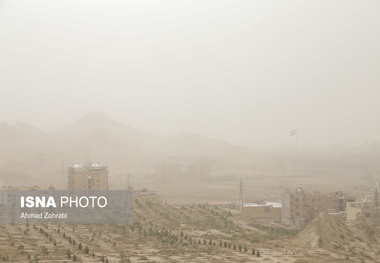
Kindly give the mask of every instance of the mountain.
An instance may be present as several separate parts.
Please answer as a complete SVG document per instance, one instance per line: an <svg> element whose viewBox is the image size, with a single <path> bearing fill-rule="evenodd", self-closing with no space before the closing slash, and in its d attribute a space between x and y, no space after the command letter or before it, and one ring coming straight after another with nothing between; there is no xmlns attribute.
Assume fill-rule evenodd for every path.
<svg viewBox="0 0 380 263"><path fill-rule="evenodd" d="M7 123L0 123L0 159L1 157L0 166L1 162L5 162L16 159L25 158L29 157L38 153L46 152L49 147L50 141L50 135L30 125L22 123L16 123L15 125L11 125Z"/></svg>
<svg viewBox="0 0 380 263"><path fill-rule="evenodd" d="M65 142L66 146L68 140L76 146L90 147L96 145L107 148L111 144L115 147L120 146L126 148L125 150L134 153L145 153L146 155L159 156L163 155L166 156L188 156L223 157L234 156L249 153L249 150L243 147L205 137L200 135L187 133L181 133L171 138L162 137L147 133L113 120L98 112L92 112L82 117L74 123L67 126L53 134L58 139Z"/></svg>
<svg viewBox="0 0 380 263"><path fill-rule="evenodd" d="M19 122L14 125L11 125L4 122L0 124L0 143L10 143L15 142L20 143L18 142L29 143L37 143L48 140L49 135L41 130L32 126L31 125Z"/></svg>
<svg viewBox="0 0 380 263"><path fill-rule="evenodd" d="M93 112L83 116L73 123L66 126L53 133L46 133L30 125L23 123L12 125L5 123L0 123L0 179L8 181L14 174L14 178L21 182L24 175L28 178L34 178L34 184L53 183L64 180L65 171L62 167L83 162L84 156L89 153L93 162L99 162L110 167L110 173L123 171L133 168L149 168L152 172L155 163L164 160L172 160L174 155L176 160L192 160L199 159L216 160L220 163L232 163L243 158L252 158L252 152L246 148L196 134L181 133L171 138L167 138L147 133L111 119L99 112Z"/></svg>
<svg viewBox="0 0 380 263"><path fill-rule="evenodd" d="M81 151L83 153L88 152L92 155L98 155L103 161L114 158L118 159L122 157L131 159L138 158L149 158L156 145L161 145L165 139L142 131L111 119L99 112L92 112L82 117L75 122L66 126L52 134L56 141L63 147L69 148L72 151Z"/></svg>
<svg viewBox="0 0 380 263"><path fill-rule="evenodd" d="M192 155L210 157L214 157L225 158L237 156L240 157L252 154L252 151L247 148L241 146L237 146L223 141L217 140L203 136L198 134L183 132L169 139L168 148L173 152L178 155Z"/></svg>

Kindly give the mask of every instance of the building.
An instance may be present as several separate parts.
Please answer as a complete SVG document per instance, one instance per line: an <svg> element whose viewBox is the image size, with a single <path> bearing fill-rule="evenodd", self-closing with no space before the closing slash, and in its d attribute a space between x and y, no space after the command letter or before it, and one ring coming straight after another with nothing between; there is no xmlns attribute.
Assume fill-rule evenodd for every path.
<svg viewBox="0 0 380 263"><path fill-rule="evenodd" d="M205 180L210 178L211 176L211 168L210 164L206 163L192 163L194 164L189 164L186 166L185 175L188 180Z"/></svg>
<svg viewBox="0 0 380 263"><path fill-rule="evenodd" d="M84 166L80 164L76 164L72 167L68 167L67 171L68 173L68 190L108 190L108 167L102 166L98 164L93 164Z"/></svg>
<svg viewBox="0 0 380 263"><path fill-rule="evenodd" d="M147 189L143 188L142 190L138 191L133 191L133 201L141 204L145 204L149 202L154 203L160 203L161 201L159 196L156 192L148 191ZM128 189L132 190L134 189L130 188Z"/></svg>
<svg viewBox="0 0 380 263"><path fill-rule="evenodd" d="M355 197L352 197L342 193L343 192L335 192L327 194L322 194L318 191L314 191L310 193L306 193L302 188L296 188L294 192L290 192L283 194L282 202L283 206L282 213L282 219L283 223L291 225L298 227L303 227L314 219L319 213L324 212L328 212L334 214L343 214L346 208L346 203L349 202L355 201Z"/></svg>
<svg viewBox="0 0 380 263"><path fill-rule="evenodd" d="M352 221L357 219L357 215L359 214L363 214L366 219L366 221L368 221L375 225L380 226L380 211L379 200L377 190L377 188L375 188L375 194L373 195L367 195L359 202L348 202L347 205L347 212L346 217L347 215L347 221Z"/></svg>
<svg viewBox="0 0 380 263"><path fill-rule="evenodd" d="M160 180L168 181L172 180L176 180L180 179L181 173L181 169L180 165L164 162L163 162L155 165L155 178L159 179Z"/></svg>
<svg viewBox="0 0 380 263"><path fill-rule="evenodd" d="M3 186L0 190L0 206L7 206L12 205L12 204L15 200L15 191L16 189L10 186Z"/></svg>
<svg viewBox="0 0 380 263"><path fill-rule="evenodd" d="M23 191L28 192L39 191L43 190L40 186L36 185L32 186L23 186L19 187L7 186L2 186L0 189L0 207L3 206L9 206L15 204L15 202L19 202L18 196L18 192ZM51 186L51 187L55 188L52 186ZM50 186L49 189L51 189Z"/></svg>
<svg viewBox="0 0 380 263"><path fill-rule="evenodd" d="M155 165L155 178L165 181L176 180L208 180L211 176L211 165L207 163L203 162L181 162L178 161L174 162L160 162Z"/></svg>
<svg viewBox="0 0 380 263"><path fill-rule="evenodd" d="M250 217L256 219L277 220L281 220L282 212L282 204L278 202L270 202L262 201L264 202L256 203L244 203L242 207L242 214Z"/></svg>

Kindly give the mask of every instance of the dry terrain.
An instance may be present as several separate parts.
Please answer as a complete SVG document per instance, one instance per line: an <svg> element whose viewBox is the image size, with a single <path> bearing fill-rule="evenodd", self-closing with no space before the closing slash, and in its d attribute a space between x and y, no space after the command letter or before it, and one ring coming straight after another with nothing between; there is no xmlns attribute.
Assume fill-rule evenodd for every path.
<svg viewBox="0 0 380 263"><path fill-rule="evenodd" d="M378 262L380 248L375 237L368 237L357 222L356 226L348 226L324 215L320 216L302 231L293 229L285 229L274 225L264 224L247 219L223 209L200 204L175 206L149 203L145 204L137 203L134 212L134 223L126 225L2 225L0 229L0 257L3 262L78 262L235 262L346 262ZM251 255L254 248L255 255ZM260 257L256 256L259 251Z"/></svg>

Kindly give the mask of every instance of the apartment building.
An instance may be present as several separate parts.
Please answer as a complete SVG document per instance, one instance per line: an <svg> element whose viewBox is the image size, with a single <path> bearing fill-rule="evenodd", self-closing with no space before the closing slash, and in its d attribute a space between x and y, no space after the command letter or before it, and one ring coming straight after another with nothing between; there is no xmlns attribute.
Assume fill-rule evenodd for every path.
<svg viewBox="0 0 380 263"><path fill-rule="evenodd" d="M292 192L290 192L283 194L282 220L284 223L299 227L303 227L316 217L320 212L339 213L343 214L346 208L346 203L355 201L355 197L350 196L343 193L339 191L326 194L322 194L318 191L314 191L310 193L305 192L302 188L297 188Z"/></svg>
<svg viewBox="0 0 380 263"><path fill-rule="evenodd" d="M72 167L68 167L67 171L68 173L68 190L108 190L108 167L104 166L100 166L99 164L84 165L76 164Z"/></svg>

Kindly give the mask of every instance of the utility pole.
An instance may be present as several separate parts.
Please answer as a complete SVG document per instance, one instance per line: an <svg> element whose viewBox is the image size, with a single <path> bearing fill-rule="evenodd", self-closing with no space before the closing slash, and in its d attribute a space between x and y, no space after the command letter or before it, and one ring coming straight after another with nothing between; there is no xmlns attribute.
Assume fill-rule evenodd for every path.
<svg viewBox="0 0 380 263"><path fill-rule="evenodd" d="M241 205L241 210L242 210L244 203L243 193L244 191L244 185L242 179L240 179L239 186L239 201Z"/></svg>
<svg viewBox="0 0 380 263"><path fill-rule="evenodd" d="M379 218L379 209L380 211L379 204L379 196L377 187L375 187L374 198L375 220L375 225L378 226L380 225Z"/></svg>
<svg viewBox="0 0 380 263"><path fill-rule="evenodd" d="M65 172L65 165L63 160L62 165L62 189L65 190L68 188L67 176Z"/></svg>

